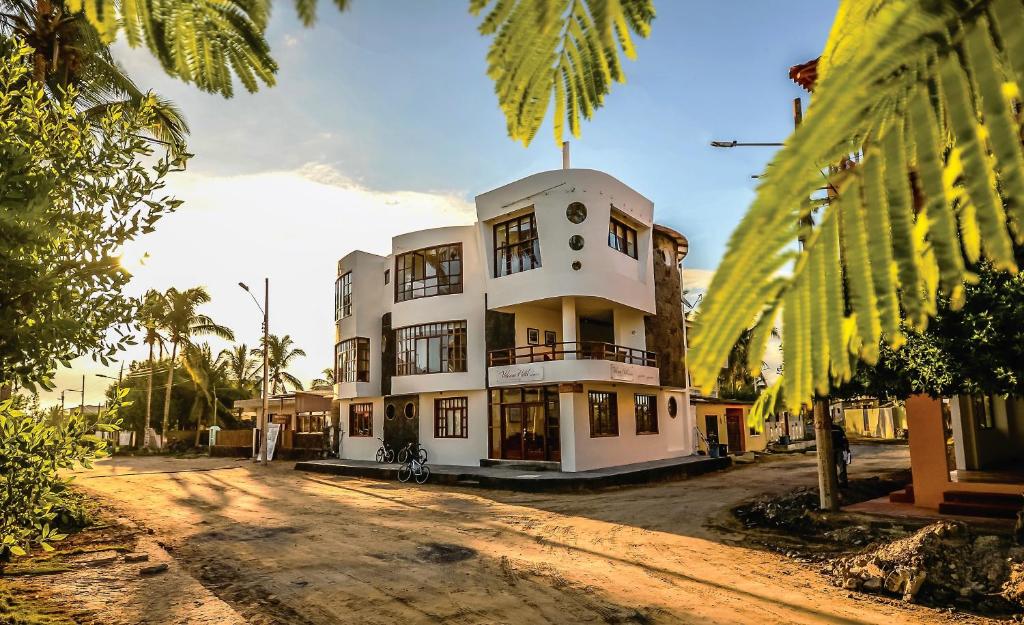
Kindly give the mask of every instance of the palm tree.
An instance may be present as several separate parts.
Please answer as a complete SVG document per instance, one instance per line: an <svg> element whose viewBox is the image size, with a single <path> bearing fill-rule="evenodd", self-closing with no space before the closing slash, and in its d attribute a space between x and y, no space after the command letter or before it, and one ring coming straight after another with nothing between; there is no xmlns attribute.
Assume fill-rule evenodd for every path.
<svg viewBox="0 0 1024 625"><path fill-rule="evenodd" d="M148 449L150 442L149 434L151 421L152 398L154 369L154 347L158 342L161 346L161 357L162 353L163 338L159 331L162 320L166 314L167 303L162 294L155 290L151 289L144 295L139 312L139 323L144 331L143 343L148 346L147 384L145 417L142 441L142 449Z"/></svg>
<svg viewBox="0 0 1024 625"><path fill-rule="evenodd" d="M116 105L134 111L150 101L155 116L149 130L156 139L167 142L177 148L183 148L188 126L182 114L172 102L141 90L112 58L108 45L83 13L69 11L65 0L0 0L0 35L19 37L33 49L33 78L44 85L49 97L62 101L68 94L67 88L74 87L77 94L77 102L87 119L97 121Z"/></svg>
<svg viewBox="0 0 1024 625"><path fill-rule="evenodd" d="M252 357L251 349L243 343L222 350L218 356L218 361L223 362L231 378L238 389L247 389L253 384L253 375L260 366Z"/></svg>
<svg viewBox="0 0 1024 625"><path fill-rule="evenodd" d="M311 381L311 388L315 389L322 388L329 388L334 386L336 382L335 375L335 369L330 367L322 370L321 374L322 376Z"/></svg>
<svg viewBox="0 0 1024 625"><path fill-rule="evenodd" d="M232 330L217 324L209 316L197 312L198 307L210 301L209 293L202 287L195 287L180 291L172 287L164 295L167 305L161 325L171 346L170 363L168 373L162 425L164 437L168 431L171 393L174 382L174 366L179 346L187 348L193 345L192 338L202 335L210 335L232 341L234 337Z"/></svg>
<svg viewBox="0 0 1024 625"><path fill-rule="evenodd" d="M182 364L192 381L196 391L193 403L192 414L196 421L196 429L195 446L199 445L204 407L208 405L215 416L217 408L216 389L219 385L224 388L228 371L228 364L220 358L214 359L209 343L203 343L199 345L188 344L184 347L182 357Z"/></svg>
<svg viewBox="0 0 1024 625"><path fill-rule="evenodd" d="M896 350L906 341L899 324L921 331L935 314L940 297L961 306L966 284L976 278L970 269L986 258L997 270L1017 271L1013 247L1024 243L1024 158L1017 109L1024 86L1024 8L1019 0L978 0L970 2L934 2L930 0L845 1L841 4L826 47L817 64L813 101L802 122L760 178L757 197L733 235L702 304L692 336L691 375L695 385L709 391L729 350L746 329L756 328L750 350L763 354L768 334L758 329L782 316L784 373L765 397L782 397L787 408L794 411L850 379L858 360L874 365L884 344ZM823 183L823 167L830 196L823 203L808 200ZM806 241L801 250L793 252L797 240Z"/></svg>
<svg viewBox="0 0 1024 625"><path fill-rule="evenodd" d="M300 380L286 370L297 357L305 357L306 353L300 348L296 348L289 334L281 337L271 334L268 338L269 347L268 368L272 395L287 391L287 384L291 385L293 389L302 390L303 386ZM252 349L252 355L263 359L263 347ZM262 381L257 385L262 389Z"/></svg>

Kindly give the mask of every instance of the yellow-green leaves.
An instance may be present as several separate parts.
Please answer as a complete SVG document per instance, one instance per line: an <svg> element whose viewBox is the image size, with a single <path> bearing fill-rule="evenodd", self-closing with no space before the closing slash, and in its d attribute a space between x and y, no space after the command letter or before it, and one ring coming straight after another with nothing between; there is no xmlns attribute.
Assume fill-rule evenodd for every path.
<svg viewBox="0 0 1024 625"><path fill-rule="evenodd" d="M902 343L900 321L921 330L935 310L935 298L942 291L955 307L962 302L964 282L975 279L969 268L985 257L1002 270L1017 271L1012 242L1024 243L1024 154L1019 117L1012 106L1024 89L1024 3L1020 0L980 0L963 4L923 0L843 0L819 67L819 83L804 121L767 169L753 205L732 237L695 322L690 359L691 377L700 388L708 390L732 343L767 311L781 308L784 367L783 398L792 411L850 377L851 357L874 363L882 341L897 349ZM818 223L803 235L807 243L794 262L781 268L778 261L793 248L798 230L794 223L807 217L808 200L826 166L841 170L831 183L838 189L828 205L809 214Z"/></svg>
<svg viewBox="0 0 1024 625"><path fill-rule="evenodd" d="M579 136L581 119L589 119L610 91L612 83L626 80L621 65L620 52L630 59L636 57L631 35L648 36L654 15L653 0L471 0L470 10L474 15L491 6L478 28L483 35L494 35L488 55L488 74L494 81L499 104L506 118L509 137L526 145L530 143L543 123L553 94L555 99L554 134L556 143L562 141L566 124L572 136Z"/></svg>

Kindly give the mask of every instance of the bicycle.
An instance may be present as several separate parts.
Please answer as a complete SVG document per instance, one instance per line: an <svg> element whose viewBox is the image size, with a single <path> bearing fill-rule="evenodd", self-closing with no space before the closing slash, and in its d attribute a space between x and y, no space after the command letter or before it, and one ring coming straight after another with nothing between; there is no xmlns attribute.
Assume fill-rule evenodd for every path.
<svg viewBox="0 0 1024 625"><path fill-rule="evenodd" d="M410 442L398 453L398 463L406 463L413 454L414 443ZM420 445L416 442L415 447L416 448L415 455L421 464L425 464L428 459L427 451Z"/></svg>
<svg viewBox="0 0 1024 625"><path fill-rule="evenodd" d="M409 479L414 477L417 484L423 484L428 480L430 473L429 467L425 463L414 457L412 457L399 468L398 475L399 481L404 483L409 481Z"/></svg>
<svg viewBox="0 0 1024 625"><path fill-rule="evenodd" d="M378 436L377 439L382 443L376 454L376 462L381 463L393 463L395 458L395 453L388 443Z"/></svg>

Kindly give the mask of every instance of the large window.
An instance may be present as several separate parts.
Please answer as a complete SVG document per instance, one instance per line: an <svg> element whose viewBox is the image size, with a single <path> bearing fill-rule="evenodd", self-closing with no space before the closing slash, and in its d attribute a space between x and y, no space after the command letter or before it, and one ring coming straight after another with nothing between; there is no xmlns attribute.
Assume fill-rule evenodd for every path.
<svg viewBox="0 0 1024 625"><path fill-rule="evenodd" d="M635 394L635 402L636 434L658 434L658 429L657 398L653 395Z"/></svg>
<svg viewBox="0 0 1024 625"><path fill-rule="evenodd" d="M425 297L463 292L462 243L455 243L408 252L397 256L395 260L395 301L400 302Z"/></svg>
<svg viewBox="0 0 1024 625"><path fill-rule="evenodd" d="M535 215L531 213L494 225L494 253L495 277L503 276L540 267L541 261L539 241Z"/></svg>
<svg viewBox="0 0 1024 625"><path fill-rule="evenodd" d="M335 287L335 320L350 316L352 313L352 273L348 272L337 279Z"/></svg>
<svg viewBox="0 0 1024 625"><path fill-rule="evenodd" d="M352 403L349 408L349 437L369 437L373 435L373 403Z"/></svg>
<svg viewBox="0 0 1024 625"><path fill-rule="evenodd" d="M591 437L618 436L617 393L590 391L589 396L589 409Z"/></svg>
<svg viewBox="0 0 1024 625"><path fill-rule="evenodd" d="M336 381L341 382L369 382L369 339L359 337L342 341L336 345Z"/></svg>
<svg viewBox="0 0 1024 625"><path fill-rule="evenodd" d="M468 397L448 397L436 399L434 415L435 425L435 438L468 438Z"/></svg>
<svg viewBox="0 0 1024 625"><path fill-rule="evenodd" d="M465 321L451 321L404 327L396 330L396 375L408 375L467 371L467 342Z"/></svg>
<svg viewBox="0 0 1024 625"><path fill-rule="evenodd" d="M637 258L637 234L636 230L628 226L613 217L610 221L608 244L612 248L625 254L635 259Z"/></svg>

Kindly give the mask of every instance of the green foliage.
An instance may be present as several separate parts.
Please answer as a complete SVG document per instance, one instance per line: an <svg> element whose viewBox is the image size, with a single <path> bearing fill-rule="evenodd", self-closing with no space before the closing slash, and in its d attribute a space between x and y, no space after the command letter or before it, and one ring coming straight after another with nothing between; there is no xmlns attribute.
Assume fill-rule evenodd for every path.
<svg viewBox="0 0 1024 625"><path fill-rule="evenodd" d="M750 345L752 340L752 332L748 331L742 335L730 352L726 366L722 369L717 382L718 394L722 399L741 400L753 400L757 398L760 392L766 385L762 370L765 365L759 358L756 367L757 374L752 373L748 365L751 355Z"/></svg>
<svg viewBox="0 0 1024 625"><path fill-rule="evenodd" d="M281 337L271 334L269 338L269 348L268 367L271 392L274 394L287 392L289 384L293 390L302 390L303 386L300 380L286 369L294 363L295 359L306 356L305 350L295 347L290 335L285 335ZM262 363L263 355L263 347L252 349L252 355L257 357ZM262 389L262 377L257 382L257 387Z"/></svg>
<svg viewBox="0 0 1024 625"><path fill-rule="evenodd" d="M936 2L932 0L847 0L842 3L819 67L819 82L805 120L765 171L756 199L734 234L698 315L692 338L691 373L697 386L710 389L733 343L746 329L772 323L781 304L784 330L784 401L790 410L850 379L853 360L876 364L882 344L896 351L907 341L899 319L911 330L923 331L944 293L954 311L964 304L964 287L978 278L966 268L986 257L995 270L1016 272L1012 242L1024 243L1024 163L1016 105L1024 73L1024 7L1019 0ZM823 169L836 197L817 213L807 199L822 185ZM797 238L807 241L800 252L793 250ZM817 225L800 227L812 217Z"/></svg>
<svg viewBox="0 0 1024 625"><path fill-rule="evenodd" d="M130 111L113 106L95 123L76 111L73 87L61 102L46 98L40 86L30 79L32 50L24 46L12 49L0 42L0 379L18 384L50 386L50 371L87 352L104 363L134 341L129 330L138 303L121 292L131 276L117 261L123 245L153 230L155 222L181 204L177 199L158 195L164 187L164 176L184 166L184 156L154 154L150 144L137 133L150 125L152 110L146 105Z"/></svg>
<svg viewBox="0 0 1024 625"><path fill-rule="evenodd" d="M74 523L83 520L77 512L81 505L69 496L67 487L71 479L61 478L60 471L82 466L88 468L94 460L107 456L107 443L91 432L116 432L119 425L116 402L100 423L91 424L80 413L75 413L62 426L53 426L12 407L12 400L0 401L0 561L25 554L36 544L45 551L53 550L51 543L65 537L60 525L61 521ZM118 403L126 394L125 390L117 397Z"/></svg>
<svg viewBox="0 0 1024 625"><path fill-rule="evenodd" d="M490 6L479 27L480 34L494 37L488 53L488 74L494 81L499 104L506 118L509 137L528 146L544 121L553 93L555 108L553 118L555 142L561 144L566 122L572 135L579 138L581 118L590 119L594 111L601 106L613 83L625 81L619 50L630 60L636 57L632 34L647 38L655 12L652 0L470 0L470 11L475 15Z"/></svg>

